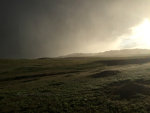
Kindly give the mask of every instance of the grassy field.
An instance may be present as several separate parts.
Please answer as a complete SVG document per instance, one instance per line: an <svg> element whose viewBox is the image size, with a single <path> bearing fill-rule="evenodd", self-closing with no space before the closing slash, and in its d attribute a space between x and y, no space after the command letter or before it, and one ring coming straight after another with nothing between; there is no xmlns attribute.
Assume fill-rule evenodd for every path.
<svg viewBox="0 0 150 113"><path fill-rule="evenodd" d="M48 59L44 58L38 59L1 59L0 62L0 113L149 113L150 111L150 57L131 57L129 58L52 58Z"/></svg>

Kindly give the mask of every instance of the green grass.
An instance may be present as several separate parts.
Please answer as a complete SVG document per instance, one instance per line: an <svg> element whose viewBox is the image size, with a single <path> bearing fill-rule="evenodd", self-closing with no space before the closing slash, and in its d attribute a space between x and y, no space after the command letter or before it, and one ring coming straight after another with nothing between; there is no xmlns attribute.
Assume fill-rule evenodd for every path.
<svg viewBox="0 0 150 113"><path fill-rule="evenodd" d="M68 113L149 113L150 109L150 57L131 57L129 58L64 58L42 59L16 59L12 60L8 59L1 59L0 62L0 112L3 113Z"/></svg>

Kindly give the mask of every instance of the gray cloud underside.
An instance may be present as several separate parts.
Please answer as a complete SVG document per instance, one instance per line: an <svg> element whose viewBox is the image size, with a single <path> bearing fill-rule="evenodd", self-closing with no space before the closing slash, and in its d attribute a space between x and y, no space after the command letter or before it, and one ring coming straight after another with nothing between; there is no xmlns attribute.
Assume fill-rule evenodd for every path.
<svg viewBox="0 0 150 113"><path fill-rule="evenodd" d="M1 4L0 33L0 57L33 57L56 56L60 56L66 54L77 52L93 52L102 51L113 48L112 43L116 41L119 36L125 33L130 33L129 28L136 25L143 20L143 18L150 18L149 10L150 11L150 0L2 0L0 4Z"/></svg>

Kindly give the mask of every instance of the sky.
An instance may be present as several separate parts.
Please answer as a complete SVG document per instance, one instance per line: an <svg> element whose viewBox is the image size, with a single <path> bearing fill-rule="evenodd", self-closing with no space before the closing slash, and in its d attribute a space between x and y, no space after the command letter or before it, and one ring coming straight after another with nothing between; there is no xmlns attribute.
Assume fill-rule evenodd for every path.
<svg viewBox="0 0 150 113"><path fill-rule="evenodd" d="M150 0L1 0L0 3L0 58L28 58L51 57L62 56L67 54L76 53L91 53L100 52L104 51L117 49L136 48L150 48L148 41L150 42L148 28L150 28L150 12ZM138 32L143 31L140 33Z"/></svg>

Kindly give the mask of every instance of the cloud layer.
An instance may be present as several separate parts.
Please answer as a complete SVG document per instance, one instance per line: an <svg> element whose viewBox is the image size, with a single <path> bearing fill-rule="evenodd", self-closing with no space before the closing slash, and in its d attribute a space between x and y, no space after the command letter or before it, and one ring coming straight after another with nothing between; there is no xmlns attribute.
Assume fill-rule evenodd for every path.
<svg viewBox="0 0 150 113"><path fill-rule="evenodd" d="M149 15L150 7L150 0L87 0L20 0L2 0L0 4L1 9L0 30L0 57L23 57L28 58L43 57L47 56L48 57L59 56L72 53L79 52L98 52L113 49L127 48L126 47L125 43L121 42L120 41L122 35L131 33L131 30L128 29L139 24L145 18L150 18L150 13ZM127 45L133 47L137 44L129 42Z"/></svg>

